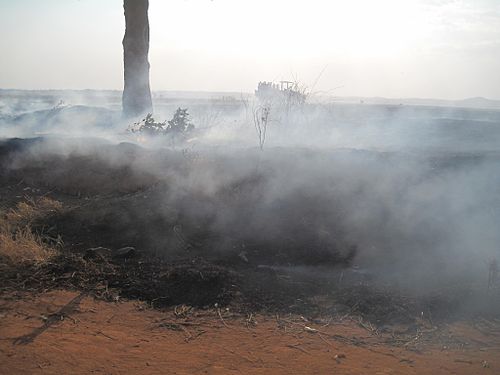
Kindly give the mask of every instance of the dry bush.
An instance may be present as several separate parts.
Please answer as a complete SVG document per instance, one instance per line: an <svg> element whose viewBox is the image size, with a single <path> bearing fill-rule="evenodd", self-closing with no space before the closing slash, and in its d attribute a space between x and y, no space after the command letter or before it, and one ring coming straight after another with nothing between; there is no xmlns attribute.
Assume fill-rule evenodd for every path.
<svg viewBox="0 0 500 375"><path fill-rule="evenodd" d="M45 243L41 235L33 232L31 229L31 225L41 220L62 210L62 206L60 202L44 197L37 200L29 200L26 202L20 202L16 207L0 217L0 257L9 263L18 265L27 263L36 264L44 263L50 260L58 252L55 248Z"/></svg>
<svg viewBox="0 0 500 375"><path fill-rule="evenodd" d="M60 202L47 197L43 197L36 200L33 199L29 199L25 202L19 202L15 209L10 210L5 216L5 220L7 224L15 229L32 225L32 224L42 220L47 217L56 214L62 210L62 205Z"/></svg>

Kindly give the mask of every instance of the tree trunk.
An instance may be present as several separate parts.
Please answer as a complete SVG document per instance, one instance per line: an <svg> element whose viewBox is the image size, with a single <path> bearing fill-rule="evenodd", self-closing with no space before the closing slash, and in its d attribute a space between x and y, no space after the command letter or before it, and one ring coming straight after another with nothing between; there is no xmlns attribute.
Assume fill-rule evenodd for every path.
<svg viewBox="0 0 500 375"><path fill-rule="evenodd" d="M148 61L149 43L149 27L148 12L149 0L124 0L124 8L126 31L123 39L124 57L124 88L122 100L123 114L128 117L133 117L142 115L152 112L152 103L149 80L149 72L150 66Z"/></svg>

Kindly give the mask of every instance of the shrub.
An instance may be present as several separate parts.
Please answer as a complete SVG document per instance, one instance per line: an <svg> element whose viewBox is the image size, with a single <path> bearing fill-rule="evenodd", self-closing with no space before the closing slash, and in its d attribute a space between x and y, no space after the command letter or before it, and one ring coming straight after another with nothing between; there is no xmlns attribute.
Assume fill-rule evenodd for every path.
<svg viewBox="0 0 500 375"><path fill-rule="evenodd" d="M173 118L168 123L167 132L180 134L189 132L194 130L194 125L190 122L189 115L187 109L183 109L179 107L174 114Z"/></svg>
<svg viewBox="0 0 500 375"><path fill-rule="evenodd" d="M129 127L128 130L133 133L139 133L152 136L161 135L171 135L175 136L182 135L186 135L194 129L194 125L190 122L188 110L179 107L174 114L172 119L170 121L158 122L156 121L150 112L145 118Z"/></svg>
<svg viewBox="0 0 500 375"><path fill-rule="evenodd" d="M166 121L162 122L156 122L151 113L148 113L145 118L129 127L128 130L133 133L141 133L149 135L157 135L165 132L166 126Z"/></svg>

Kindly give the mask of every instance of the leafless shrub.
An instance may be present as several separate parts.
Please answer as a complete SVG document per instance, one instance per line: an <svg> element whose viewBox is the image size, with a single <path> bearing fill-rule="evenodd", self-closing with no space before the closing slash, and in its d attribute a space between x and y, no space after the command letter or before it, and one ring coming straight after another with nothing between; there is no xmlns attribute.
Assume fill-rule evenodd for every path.
<svg viewBox="0 0 500 375"><path fill-rule="evenodd" d="M266 139L267 129L271 108L269 104L259 106L253 110L253 118L256 131L258 136L259 144L260 149L263 150Z"/></svg>
<svg viewBox="0 0 500 375"><path fill-rule="evenodd" d="M283 104L286 115L296 108L301 108L306 102L310 94L307 86L296 79L288 90L285 90L285 94L283 100Z"/></svg>

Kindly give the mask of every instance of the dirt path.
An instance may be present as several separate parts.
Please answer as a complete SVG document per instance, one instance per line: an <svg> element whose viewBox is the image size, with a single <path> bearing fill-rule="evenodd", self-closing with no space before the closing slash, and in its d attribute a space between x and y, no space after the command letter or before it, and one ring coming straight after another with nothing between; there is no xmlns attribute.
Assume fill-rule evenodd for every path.
<svg viewBox="0 0 500 375"><path fill-rule="evenodd" d="M307 322L298 317L254 316L250 317L234 316L228 311L202 311L177 308L177 312L152 310L137 302L106 303L68 291L55 291L36 296L0 296L0 374L9 374L260 374L500 374L500 337L497 331L485 332L465 323L449 326L431 341L393 345L387 344L387 337L377 336L353 321L340 322Z"/></svg>

